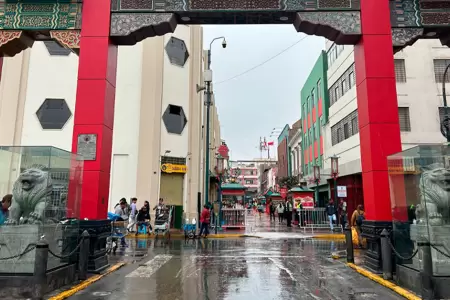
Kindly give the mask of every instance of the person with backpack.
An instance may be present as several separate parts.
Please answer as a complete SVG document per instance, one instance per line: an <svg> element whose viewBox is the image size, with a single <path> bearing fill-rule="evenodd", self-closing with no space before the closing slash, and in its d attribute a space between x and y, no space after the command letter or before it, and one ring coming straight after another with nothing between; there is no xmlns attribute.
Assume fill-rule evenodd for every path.
<svg viewBox="0 0 450 300"><path fill-rule="evenodd" d="M359 245L357 245L361 248L363 247L362 242L362 234L361 227L365 218L365 213L363 209L362 205L358 205L356 210L353 213L351 219L351 226L354 227L357 233L358 237L358 241Z"/></svg>

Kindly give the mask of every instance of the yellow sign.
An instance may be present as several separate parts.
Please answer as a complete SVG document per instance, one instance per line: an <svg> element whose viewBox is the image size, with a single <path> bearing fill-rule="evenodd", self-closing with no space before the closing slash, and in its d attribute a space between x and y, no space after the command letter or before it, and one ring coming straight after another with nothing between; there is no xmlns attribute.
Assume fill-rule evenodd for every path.
<svg viewBox="0 0 450 300"><path fill-rule="evenodd" d="M164 164L162 165L161 166L161 171L165 173L186 173L187 171L187 167L186 165L168 164Z"/></svg>

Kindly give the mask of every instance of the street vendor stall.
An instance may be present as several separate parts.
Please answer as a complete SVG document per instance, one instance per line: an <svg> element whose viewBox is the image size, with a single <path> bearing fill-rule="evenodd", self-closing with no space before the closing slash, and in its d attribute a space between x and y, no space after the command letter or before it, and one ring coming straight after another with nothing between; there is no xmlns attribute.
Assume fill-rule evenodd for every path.
<svg viewBox="0 0 450 300"><path fill-rule="evenodd" d="M294 208L294 217L293 221L294 225L298 225L300 221L301 222L300 226L304 226L304 223L307 222L307 219L316 219L317 216L315 216L316 212L313 212L315 206L314 201L314 190L304 187L298 186L300 187L295 187L289 190L287 196L288 200L292 201ZM304 212L311 209L311 213Z"/></svg>
<svg viewBox="0 0 450 300"><path fill-rule="evenodd" d="M221 186L222 200L222 228L245 228L245 217L246 215L244 205L244 199L245 195L246 187L238 183L226 183Z"/></svg>
<svg viewBox="0 0 450 300"><path fill-rule="evenodd" d="M270 213L270 208L271 200L275 205L276 206L280 205L278 204L284 202L284 200L280 194L271 190L269 190L264 195L267 200L266 203L266 212L269 213Z"/></svg>

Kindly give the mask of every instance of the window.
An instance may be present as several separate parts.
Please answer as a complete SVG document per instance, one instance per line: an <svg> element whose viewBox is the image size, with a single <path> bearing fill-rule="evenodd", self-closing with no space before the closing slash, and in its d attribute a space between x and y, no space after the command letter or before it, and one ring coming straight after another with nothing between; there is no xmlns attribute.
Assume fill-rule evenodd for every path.
<svg viewBox="0 0 450 300"><path fill-rule="evenodd" d="M316 90L312 89L311 94L311 105L312 103L311 107L314 107L315 101L315 91Z"/></svg>
<svg viewBox="0 0 450 300"><path fill-rule="evenodd" d="M333 146L346 139L358 133L359 132L358 128L357 117L357 109L346 116L341 120L337 123L331 127L331 132L332 144Z"/></svg>
<svg viewBox="0 0 450 300"><path fill-rule="evenodd" d="M396 82L400 82L403 83L407 81L406 77L405 60L403 59L394 59L394 66L395 72Z"/></svg>
<svg viewBox="0 0 450 300"><path fill-rule="evenodd" d="M439 119L440 125L444 119L445 115L445 107L439 107ZM450 119L450 108L448 108L448 116Z"/></svg>
<svg viewBox="0 0 450 300"><path fill-rule="evenodd" d="M353 134L357 133L359 130L358 126L358 122L357 117L355 117L351 119L351 123L352 131Z"/></svg>
<svg viewBox="0 0 450 300"><path fill-rule="evenodd" d="M162 117L163 121L168 132L168 133L181 134L183 131L187 123L187 119L184 112L183 108L180 106L169 104L166 109Z"/></svg>
<svg viewBox="0 0 450 300"><path fill-rule="evenodd" d="M66 123L72 115L72 114L65 100L66 99L51 99L47 98L44 101L38 110L37 109L36 115L41 125L43 130L56 129L62 129Z"/></svg>
<svg viewBox="0 0 450 300"><path fill-rule="evenodd" d="M169 41L167 43L165 47L165 50L171 64L176 65L182 67L186 64L187 60L189 57L189 53L185 43L184 40L178 38L172 37L171 37Z"/></svg>
<svg viewBox="0 0 450 300"><path fill-rule="evenodd" d="M248 185L253 184L254 184L254 181L252 180L245 180L245 184L250 184Z"/></svg>
<svg viewBox="0 0 450 300"><path fill-rule="evenodd" d="M344 140L343 136L342 135L342 128L338 128L337 131L337 142L339 143Z"/></svg>
<svg viewBox="0 0 450 300"><path fill-rule="evenodd" d="M321 80L319 79L317 83L317 98L319 102L320 100L322 95L321 94Z"/></svg>
<svg viewBox="0 0 450 300"><path fill-rule="evenodd" d="M410 122L409 107L398 107L399 120L400 126L400 131L405 132L410 132L411 130Z"/></svg>
<svg viewBox="0 0 450 300"><path fill-rule="evenodd" d="M354 69L354 62L334 83L329 90L330 98L330 106L332 106L341 97L355 84ZM341 92L338 91L340 90Z"/></svg>
<svg viewBox="0 0 450 300"><path fill-rule="evenodd" d="M450 63L450 59L437 59L433 60L434 65L435 81L438 82L443 82L443 76L446 68ZM449 77L450 75L450 74L447 74L445 81L445 82L449 83L450 81Z"/></svg>
<svg viewBox="0 0 450 300"><path fill-rule="evenodd" d="M348 77L349 83L349 88L352 88L354 86L355 82L354 77L355 77L355 73L353 71L351 72L350 73Z"/></svg>
<svg viewBox="0 0 450 300"><path fill-rule="evenodd" d="M347 123L345 123L344 126L344 139L348 139L351 135L350 134L349 124Z"/></svg>
<svg viewBox="0 0 450 300"><path fill-rule="evenodd" d="M310 111L310 98L308 95L306 102L306 107L307 105L305 117L307 117L307 115Z"/></svg>

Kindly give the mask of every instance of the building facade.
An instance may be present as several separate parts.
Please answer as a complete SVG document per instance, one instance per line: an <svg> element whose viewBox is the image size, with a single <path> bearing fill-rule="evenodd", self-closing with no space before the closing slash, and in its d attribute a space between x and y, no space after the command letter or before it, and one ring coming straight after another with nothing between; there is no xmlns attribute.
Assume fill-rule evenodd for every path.
<svg viewBox="0 0 450 300"><path fill-rule="evenodd" d="M398 105L398 115L400 123L402 146L403 150L422 144L432 144L441 143L445 141L440 131L440 119L443 115L441 86L444 69L450 61L450 50L440 44L439 40L419 40L413 45L395 54L395 71ZM331 43L327 43L328 69L328 89L330 102L329 113L329 122L323 126L325 145L324 174L330 174L331 162L329 158L334 155L339 156L339 177L337 181L337 186L345 187L346 193L345 197L351 211L356 205L364 203L362 187L360 141L358 118L358 112L353 47L336 45ZM332 180L323 175L322 180L328 180L330 184L330 196L334 199L334 188ZM383 105L381 98L379 105Z"/></svg>
<svg viewBox="0 0 450 300"><path fill-rule="evenodd" d="M302 158L301 153L301 140L302 132L301 134L302 124L302 120L300 119L294 123L289 131L287 142L288 141L287 145L290 164L289 165L289 176L295 176L299 178L302 176L301 167L301 162Z"/></svg>
<svg viewBox="0 0 450 300"><path fill-rule="evenodd" d="M179 206L178 215L182 212L197 213L197 202L203 191L204 167L204 115L203 94L196 91L195 84L203 84L202 72L204 63L202 27L181 25L177 27L175 33L149 39L130 47L119 47L115 106L112 163L109 183L105 182L109 187L109 211L122 198L138 197L140 205L145 200L155 203L159 197L164 198L166 203ZM7 146L17 145L28 146L54 146L68 151L72 150L72 138L77 88L78 56L52 41L34 43L33 47L11 58L4 58L0 86L0 145ZM211 137L212 144L220 143L220 129L216 107L212 106Z"/></svg>
<svg viewBox="0 0 450 300"><path fill-rule="evenodd" d="M327 88L327 53L323 50L319 56L308 77L301 91L301 117L303 121L302 140L303 157L302 162L302 169L305 176L311 175L313 171L313 166L318 166L323 167L324 153L324 143L322 127L328 120L328 110L329 102Z"/></svg>
<svg viewBox="0 0 450 300"><path fill-rule="evenodd" d="M279 178L290 176L290 157L288 147L288 141L290 126L286 124L280 134L279 134L277 142L278 142L277 151L277 156L278 162L277 160L278 174Z"/></svg>
<svg viewBox="0 0 450 300"><path fill-rule="evenodd" d="M246 192L250 195L256 195L258 192L260 184L259 181L259 170L258 165L254 162L240 162L236 161L231 163L230 175L236 178L238 183L239 183L247 188Z"/></svg>

